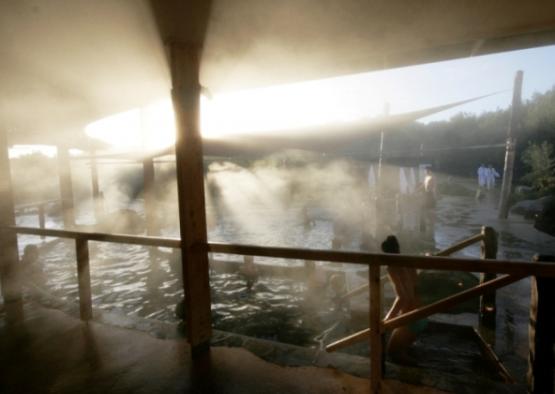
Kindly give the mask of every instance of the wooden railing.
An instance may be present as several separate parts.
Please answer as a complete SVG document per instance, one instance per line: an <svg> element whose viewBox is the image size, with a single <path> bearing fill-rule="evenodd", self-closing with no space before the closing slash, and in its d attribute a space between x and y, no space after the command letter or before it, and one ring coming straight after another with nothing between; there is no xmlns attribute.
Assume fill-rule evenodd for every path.
<svg viewBox="0 0 555 394"><path fill-rule="evenodd" d="M487 293L491 294L493 290L505 286L521 279L523 276L516 275L513 277L507 276L499 281L493 281L485 285L483 278L481 285L458 294L444 299L393 319L384 322L383 327L386 329L393 329L407 324L430 314L438 313L450 308L475 297L480 296ZM497 250L497 240L495 234L491 228L483 226L481 233L480 233L463 240L447 248L430 255L430 256L443 257L448 256L474 244L478 243L482 243L482 258L485 258L485 251ZM326 346L326 351L331 352L347 347L367 339L371 333L370 329L365 329L355 333L351 334ZM367 282L343 295L343 300L350 298L368 291L369 285ZM495 279L496 275L490 273L489 280ZM388 275L383 275L381 281L388 280ZM486 309L482 304L479 311ZM489 256L495 259L496 253ZM492 303L491 295L487 302ZM495 296L493 296L493 304L495 304Z"/></svg>
<svg viewBox="0 0 555 394"><path fill-rule="evenodd" d="M18 205L15 207L15 211L25 210L31 208L36 208L37 212L38 220L39 224L39 228L44 229L46 222L46 216L45 209L46 205L59 201L60 200L54 199L50 199L52 200L47 200L36 202Z"/></svg>
<svg viewBox="0 0 555 394"><path fill-rule="evenodd" d="M371 365L370 378L372 393L379 393L382 376L382 344L381 337L384 332L415 321L468 299L514 282L524 277L532 275L538 277L555 278L555 265L551 263L535 262L535 263L504 260L457 258L441 256L419 256L306 249L225 244L217 243L195 244L198 251L254 256L260 256L289 259L312 260L357 264L369 267L370 308L369 307L370 325L367 335L370 345L370 361ZM417 269L428 269L452 271L480 272L494 274L508 274L503 277L486 282L475 288L460 293L414 311L409 312L388 321L382 321L381 288L380 266L410 267ZM19 234L25 234L74 239L76 243L80 310L82 320L92 319L92 309L88 241L108 242L176 248L180 248L180 240L175 238L108 234L24 227L6 227ZM482 239L476 236L462 242L459 246L467 243L471 239L475 242Z"/></svg>

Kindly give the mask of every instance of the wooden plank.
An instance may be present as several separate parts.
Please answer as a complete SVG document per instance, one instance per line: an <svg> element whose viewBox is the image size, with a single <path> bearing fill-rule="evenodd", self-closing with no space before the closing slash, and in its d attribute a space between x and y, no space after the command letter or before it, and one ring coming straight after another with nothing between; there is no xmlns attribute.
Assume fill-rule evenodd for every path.
<svg viewBox="0 0 555 394"><path fill-rule="evenodd" d="M446 310L460 303L490 291L506 286L522 279L528 275L506 275L477 286L441 300L417 309L413 310L402 315L391 319L384 322L383 329L388 331L411 323L415 321Z"/></svg>
<svg viewBox="0 0 555 394"><path fill-rule="evenodd" d="M532 394L538 394L551 393L555 392L554 383L554 372L555 364L553 350L555 343L555 295L555 279L533 277L531 283L531 297L529 331L528 388L528 392ZM547 262L555 266L555 256L548 256L536 255L534 258L535 263L541 261Z"/></svg>
<svg viewBox="0 0 555 394"><path fill-rule="evenodd" d="M71 174L71 165L69 155L69 151L67 147L58 145L57 149L58 171L59 179L60 195L63 219L64 224L64 228L68 229L73 228L75 224L74 207L74 201Z"/></svg>
<svg viewBox="0 0 555 394"><path fill-rule="evenodd" d="M88 243L87 239L79 236L76 240L76 254L77 264L78 284L79 296L80 314L81 320L86 321L91 320L93 316L92 311L92 298L90 274L90 265Z"/></svg>
<svg viewBox="0 0 555 394"><path fill-rule="evenodd" d="M207 245L207 236L205 207L202 141L199 128L200 102L199 63L201 50L200 46L173 43L169 45L172 82L172 96L177 128L176 143L176 160L183 271L187 327L187 338L195 353L201 353L208 348L212 331L211 324L211 309L208 254L206 248L194 248L195 245Z"/></svg>
<svg viewBox="0 0 555 394"><path fill-rule="evenodd" d="M495 340L496 312L496 292L490 292L482 295L480 298L479 323L483 333L488 339L490 343L494 344ZM481 232L483 239L481 243L481 259L496 259L497 255L497 235L494 229L483 225ZM482 284L491 281L498 276L494 273L481 273L480 278L480 283Z"/></svg>
<svg viewBox="0 0 555 394"><path fill-rule="evenodd" d="M484 339L477 330L473 327L473 331L475 334L475 338L482 351L486 358L493 366L498 372L500 376L506 383L515 384L516 380L512 376L510 373L502 363L491 347Z"/></svg>
<svg viewBox="0 0 555 394"><path fill-rule="evenodd" d="M365 329L333 342L326 346L326 352L333 352L360 342L369 338L370 336L370 328Z"/></svg>
<svg viewBox="0 0 555 394"><path fill-rule="evenodd" d="M382 355L383 353L381 335L381 328L382 322L381 317L382 313L381 308L381 296L380 269L379 265L375 264L370 266L369 271L370 299L369 305L370 325L370 373L370 379L371 393L376 394L380 393L381 382L382 378Z"/></svg>
<svg viewBox="0 0 555 394"><path fill-rule="evenodd" d="M305 260L314 260L336 262L344 262L368 266L372 264L373 259L380 258L382 265L388 265L421 269L433 269L447 271L455 270L469 272L486 272L528 276L533 275L545 277L555 277L555 268L552 264L539 262L534 264L510 260L483 260L463 258L382 254L309 249L289 248L212 243L196 244L192 246L195 251L208 251L216 253L259 256ZM157 246L175 248L180 247L180 240L175 238L139 236L53 229L42 229L34 227L24 227L8 226L3 228L15 233L39 235L74 239L82 235L92 241L122 243L150 246Z"/></svg>
<svg viewBox="0 0 555 394"><path fill-rule="evenodd" d="M90 154L91 158L90 164L91 168L91 182L93 202L94 207L95 217L97 221L101 218L104 212L103 199L100 190L98 170L98 163L96 155L96 150L92 150Z"/></svg>
<svg viewBox="0 0 555 394"><path fill-rule="evenodd" d="M22 234L41 235L52 237L75 239L81 237L90 241L129 244L149 246L156 246L174 248L179 248L181 243L180 239L175 238L140 236L121 234L112 234L89 232L54 229L42 229L34 227L13 227L7 227L10 231Z"/></svg>
<svg viewBox="0 0 555 394"><path fill-rule="evenodd" d="M403 314L395 318L383 322L382 331L387 331L410 324L418 320L429 316L436 313L439 313L471 298L476 297L484 293L513 283L521 279L526 276L510 276L508 275L467 290L412 311ZM371 333L371 329L364 329L332 343L325 348L329 352L335 351L367 339Z"/></svg>
<svg viewBox="0 0 555 394"><path fill-rule="evenodd" d="M208 252L259 256L290 259L313 260L348 263L369 266L374 258L379 258L382 265L388 265L398 267L407 267L419 269L430 269L446 271L453 271L503 273L514 275L537 275L549 277L555 277L555 270L553 266L543 263L531 264L527 262L508 260L483 260L467 258L424 256L418 256L399 254L388 254L305 249L229 244L215 243L210 242L206 245L195 245L198 249L206 248Z"/></svg>
<svg viewBox="0 0 555 394"><path fill-rule="evenodd" d="M484 235L480 234L477 234L453 245L436 253L432 254L435 256L448 256L469 246L475 243L482 241Z"/></svg>
<svg viewBox="0 0 555 394"><path fill-rule="evenodd" d="M39 227L42 229L46 228L45 227L45 204L39 204L38 207L38 215ZM45 238L43 234L41 237L43 239Z"/></svg>
<svg viewBox="0 0 555 394"><path fill-rule="evenodd" d="M154 190L155 174L153 159L148 157L143 160L143 186L144 207L147 235L151 236L159 234L159 230L157 224L156 214L157 210Z"/></svg>
<svg viewBox="0 0 555 394"><path fill-rule="evenodd" d="M505 219L508 217L509 205L509 200L512 188L512 182L514 167L516 144L516 136L521 126L521 97L523 77L523 71L519 70L515 75L512 101L509 125L507 131L506 153L504 167L501 190L501 195L499 203L498 216L501 219Z"/></svg>
<svg viewBox="0 0 555 394"><path fill-rule="evenodd" d="M18 278L18 258L17 235L11 231L7 231L6 226L13 226L15 223L15 218L11 179L10 163L9 159L7 137L5 129L0 129L0 227L0 269L0 282L8 319L10 323L16 323L22 320L23 316L21 288Z"/></svg>

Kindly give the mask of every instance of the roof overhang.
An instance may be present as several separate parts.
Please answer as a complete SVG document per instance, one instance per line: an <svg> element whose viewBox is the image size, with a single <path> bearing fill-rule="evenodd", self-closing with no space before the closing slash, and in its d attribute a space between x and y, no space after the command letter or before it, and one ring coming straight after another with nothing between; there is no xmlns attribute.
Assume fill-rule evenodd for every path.
<svg viewBox="0 0 555 394"><path fill-rule="evenodd" d="M208 1L155 0L151 1L131 0L93 2L88 0L0 1L0 127L9 129L11 143L61 143L80 144L84 125L105 116L146 104L169 95L170 82L163 42L169 40L204 45L200 82L212 92L293 82L417 64L551 44L555 44L555 2L510 0L475 1L345 0L341 1L321 0L215 0L210 9Z"/></svg>

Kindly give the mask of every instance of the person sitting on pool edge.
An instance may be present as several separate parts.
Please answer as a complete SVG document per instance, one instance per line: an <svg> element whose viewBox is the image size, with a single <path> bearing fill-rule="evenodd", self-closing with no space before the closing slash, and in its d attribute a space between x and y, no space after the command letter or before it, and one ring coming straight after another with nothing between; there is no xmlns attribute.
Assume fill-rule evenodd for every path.
<svg viewBox="0 0 555 394"><path fill-rule="evenodd" d="M388 275L392 283L396 293L396 297L392 306L385 317L386 321L400 314L408 312L419 307L420 301L416 291L417 277L417 271L413 268L388 266ZM407 352L409 348L416 339L416 336L426 328L428 323L426 319L421 319L411 324L393 330L389 339L387 346L387 351L393 361L402 364L407 364L412 365L416 364L416 360L409 356ZM400 254L400 249L399 242L395 236L391 235L381 244L381 248L384 253Z"/></svg>

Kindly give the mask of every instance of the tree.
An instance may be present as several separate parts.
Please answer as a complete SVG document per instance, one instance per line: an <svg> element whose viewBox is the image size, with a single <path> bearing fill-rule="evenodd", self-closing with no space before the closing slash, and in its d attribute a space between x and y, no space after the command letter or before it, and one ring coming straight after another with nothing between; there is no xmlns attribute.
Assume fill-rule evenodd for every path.
<svg viewBox="0 0 555 394"><path fill-rule="evenodd" d="M555 159L553 156L553 145L546 141L539 143L530 143L522 155L522 162L531 170L521 179L530 182L531 186L540 191L545 192L555 190Z"/></svg>

